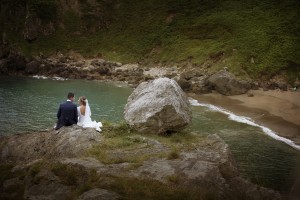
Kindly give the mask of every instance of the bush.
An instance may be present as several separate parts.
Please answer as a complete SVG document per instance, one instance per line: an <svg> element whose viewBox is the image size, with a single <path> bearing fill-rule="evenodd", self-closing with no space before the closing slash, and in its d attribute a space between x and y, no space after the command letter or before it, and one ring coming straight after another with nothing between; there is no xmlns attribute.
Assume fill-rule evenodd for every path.
<svg viewBox="0 0 300 200"><path fill-rule="evenodd" d="M46 22L53 21L56 19L57 15L57 5L55 0L29 0L28 4L31 9L42 21Z"/></svg>

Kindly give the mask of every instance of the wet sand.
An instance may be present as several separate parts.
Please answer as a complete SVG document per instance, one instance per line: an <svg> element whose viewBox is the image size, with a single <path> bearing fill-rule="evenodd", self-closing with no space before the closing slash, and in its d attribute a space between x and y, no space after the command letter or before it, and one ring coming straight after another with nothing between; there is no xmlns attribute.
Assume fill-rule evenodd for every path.
<svg viewBox="0 0 300 200"><path fill-rule="evenodd" d="M213 105L222 107L238 115L250 117L252 119L258 124L265 126L276 132L280 136L293 140L296 144L300 145L300 92L282 91L270 91L254 90L249 92L255 96L251 97L248 97L247 94L242 95L228 96L224 96L217 93L213 93L201 95L188 95L200 102L213 104Z"/></svg>

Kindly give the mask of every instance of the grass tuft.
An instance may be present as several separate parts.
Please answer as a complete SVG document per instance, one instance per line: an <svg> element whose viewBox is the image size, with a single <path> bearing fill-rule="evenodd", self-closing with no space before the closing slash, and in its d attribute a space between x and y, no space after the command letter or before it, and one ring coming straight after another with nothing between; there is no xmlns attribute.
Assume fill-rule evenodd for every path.
<svg viewBox="0 0 300 200"><path fill-rule="evenodd" d="M176 148L172 149L173 150L169 152L167 156L167 159L170 160L176 159L180 157L178 149L174 149Z"/></svg>

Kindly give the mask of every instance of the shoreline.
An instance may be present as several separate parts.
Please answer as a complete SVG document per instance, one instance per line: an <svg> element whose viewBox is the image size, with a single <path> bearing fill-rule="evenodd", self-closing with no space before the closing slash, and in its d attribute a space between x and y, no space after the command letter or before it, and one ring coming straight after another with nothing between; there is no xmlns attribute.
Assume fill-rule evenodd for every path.
<svg viewBox="0 0 300 200"><path fill-rule="evenodd" d="M225 96L218 93L213 93L200 95L196 94L189 94L187 95L202 103L206 103L221 107L237 115L251 118L258 125L266 127L270 129L280 136L292 140L296 145L300 145L300 92L282 91L273 91L251 90L250 92L255 96L251 97L248 97L247 94L230 96Z"/></svg>

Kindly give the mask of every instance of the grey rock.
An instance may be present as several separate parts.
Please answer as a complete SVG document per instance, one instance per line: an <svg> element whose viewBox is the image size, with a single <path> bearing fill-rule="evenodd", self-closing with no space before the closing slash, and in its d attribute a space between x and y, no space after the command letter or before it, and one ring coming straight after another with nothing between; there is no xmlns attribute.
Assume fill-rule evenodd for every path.
<svg viewBox="0 0 300 200"><path fill-rule="evenodd" d="M106 199L112 200L119 199L120 196L114 192L103 189L95 188L93 189L88 191L84 193L77 198L77 200L108 200Z"/></svg>
<svg viewBox="0 0 300 200"><path fill-rule="evenodd" d="M71 187L70 186L66 186L58 183L53 182L49 182L43 183L44 182L41 183L32 185L26 190L24 195L25 199L32 200L66 200L71 191Z"/></svg>
<svg viewBox="0 0 300 200"><path fill-rule="evenodd" d="M211 84L208 81L208 76L206 75L202 75L204 76L195 77L191 79L192 81L192 86L193 84L192 91L193 92L199 94L203 94L210 93L213 88Z"/></svg>
<svg viewBox="0 0 300 200"><path fill-rule="evenodd" d="M286 83L280 82L278 83L278 87L280 90L287 91L288 89L288 85Z"/></svg>
<svg viewBox="0 0 300 200"><path fill-rule="evenodd" d="M133 162L125 160L119 163L105 164L95 158L82 156L81 152L85 152L89 145L98 144L94 141L101 141L101 137L94 136L92 130L82 129L73 125L73 127L64 127L57 132L51 131L28 134L18 136L0 137L0 151L2 155L0 162L3 163L9 162L18 164L11 171L16 174L26 172L28 173L24 180L16 178L5 180L4 185L4 193L0 195L0 199L12 198L19 194L9 192L11 187L22 185L25 187L24 199L65 199L71 196L78 186L88 180L91 175L89 170L93 170L100 175L104 175L107 177L116 177L142 179L159 181L163 184L170 185L177 184L181 187L202 189L215 192L217 199L245 199L280 199L280 195L276 192L253 184L240 177L234 160L231 154L228 146L221 138L216 135L210 135L194 143L189 144L189 147L181 150L176 158L170 159L158 156L161 153L170 153L171 149L168 145L143 135L137 135L129 136L131 140L137 141L135 148L125 149L113 149L105 153L107 157L112 159L116 157L120 158L134 156L153 155L137 165ZM77 176L73 184L62 181L61 177L51 170L44 166L35 174L31 173L31 167L44 160L48 160L48 162L60 163L74 169L79 169L82 171L81 176ZM115 199L122 198L110 191L95 188L82 194L78 199ZM61 149L56 146L62 146Z"/></svg>
<svg viewBox="0 0 300 200"><path fill-rule="evenodd" d="M31 74L36 74L40 71L39 66L40 68L40 63L36 60L34 60L26 64L26 70L25 68L26 73Z"/></svg>
<svg viewBox="0 0 300 200"><path fill-rule="evenodd" d="M19 187L23 185L24 185L24 181L19 179L20 178L14 178L6 180L5 180L3 184L3 189L5 190L3 191L8 190L13 187Z"/></svg>
<svg viewBox="0 0 300 200"><path fill-rule="evenodd" d="M133 92L129 97L127 103L125 107L125 119L127 123L140 132L161 133L171 132L179 130L185 127L190 123L192 118L190 104L187 97L177 83L173 80L166 78L160 78L149 82L144 82L139 85Z"/></svg>
<svg viewBox="0 0 300 200"><path fill-rule="evenodd" d="M195 78L196 73L192 71L187 71L180 74L180 76L181 79L189 80L193 78L194 76Z"/></svg>
<svg viewBox="0 0 300 200"><path fill-rule="evenodd" d="M191 186L195 185L206 188L214 188L221 193L227 187L226 185L229 179L239 176L237 168L227 145L216 135L210 135L205 141L201 148L198 148L192 151L181 153L179 159L168 160L166 159L149 160L136 170L131 172L131 176L142 178L149 178L157 180L163 183L168 183L171 176L178 176L181 185Z"/></svg>
<svg viewBox="0 0 300 200"><path fill-rule="evenodd" d="M215 90L224 95L233 95L244 94L249 90L251 86L249 82L242 80L244 81L237 80L234 75L224 70L222 70L218 72L209 77L208 82L213 86Z"/></svg>
<svg viewBox="0 0 300 200"><path fill-rule="evenodd" d="M52 200L62 200L67 198L71 192L72 190L72 186L68 186L63 184L61 180L51 171L45 168L43 168L36 174L31 174L30 176L26 176L26 185L24 193L24 197L25 199L36 200L43 199Z"/></svg>
<svg viewBox="0 0 300 200"><path fill-rule="evenodd" d="M84 129L76 125L69 127L64 127L55 132L55 130L48 132L39 132L33 133L28 136L27 134L19 135L14 135L9 137L5 137L1 138L0 143L1 146L0 151L0 162L10 161L29 162L37 159L44 158L48 158L75 157L79 156L94 144L101 141L101 135L94 129L90 128Z"/></svg>

